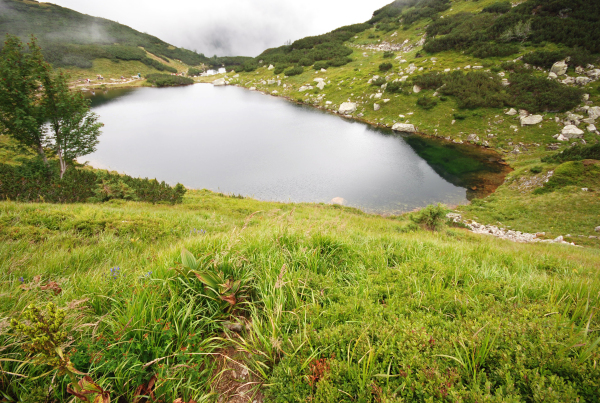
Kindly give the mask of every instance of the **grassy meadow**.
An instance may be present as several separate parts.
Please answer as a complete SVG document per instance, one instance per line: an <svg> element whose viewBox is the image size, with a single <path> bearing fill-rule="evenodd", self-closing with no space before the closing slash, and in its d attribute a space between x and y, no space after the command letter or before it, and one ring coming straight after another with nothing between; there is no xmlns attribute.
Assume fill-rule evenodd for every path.
<svg viewBox="0 0 600 403"><path fill-rule="evenodd" d="M556 245L522 245L473 234L447 225L436 233L416 228L407 217L385 218L342 207L308 204L281 204L229 197L207 191L191 191L181 205L171 206L119 201L97 204L52 205L0 203L0 354L2 399L8 402L69 401L65 391L66 379L28 361L8 322L30 304L45 305L49 300L68 313L64 327L69 336L64 350L78 370L87 373L118 402L136 401L135 392L158 402L188 401L363 402L443 401L462 402L598 402L600 343L598 308L600 292L600 253L595 249ZM197 258L201 270L241 284L234 305L214 296L197 277L187 275L181 256L184 247Z"/></svg>

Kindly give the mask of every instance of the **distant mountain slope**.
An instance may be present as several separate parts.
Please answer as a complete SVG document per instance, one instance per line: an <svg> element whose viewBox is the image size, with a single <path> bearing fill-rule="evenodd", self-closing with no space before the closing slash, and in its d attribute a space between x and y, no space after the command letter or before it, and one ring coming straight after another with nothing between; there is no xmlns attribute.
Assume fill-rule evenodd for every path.
<svg viewBox="0 0 600 403"><path fill-rule="evenodd" d="M0 32L14 34L26 39L33 34L39 39L47 59L56 67L68 67L91 68L93 59L102 58L117 60L138 60L159 70L169 70L173 69L148 56L141 47L162 59L177 59L188 65L195 66L210 61L205 56L185 49L175 47L153 36L139 32L127 26L105 19L82 14L72 10L48 3L40 3L30 0L0 0Z"/></svg>

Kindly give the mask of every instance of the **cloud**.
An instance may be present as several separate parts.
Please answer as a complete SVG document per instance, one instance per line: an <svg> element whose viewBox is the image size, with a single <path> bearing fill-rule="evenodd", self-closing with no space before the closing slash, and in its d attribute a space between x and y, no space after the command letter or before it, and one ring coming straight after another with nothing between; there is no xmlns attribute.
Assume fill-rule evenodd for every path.
<svg viewBox="0 0 600 403"><path fill-rule="evenodd" d="M174 45L201 52L209 56L238 55L255 56L268 48L280 46L287 41L327 32L344 25L363 22L369 19L375 10L390 2L391 0L307 0L301 2L274 0L173 0L166 2L162 0L106 0L99 2L76 0L52 0L53 3L87 14L107 18L158 37Z"/></svg>

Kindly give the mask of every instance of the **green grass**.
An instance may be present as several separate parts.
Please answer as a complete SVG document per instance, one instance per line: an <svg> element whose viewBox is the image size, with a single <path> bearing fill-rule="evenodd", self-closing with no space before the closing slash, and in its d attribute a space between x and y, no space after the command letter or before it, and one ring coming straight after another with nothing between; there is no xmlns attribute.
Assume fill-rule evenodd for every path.
<svg viewBox="0 0 600 403"><path fill-rule="evenodd" d="M29 304L53 301L68 312L67 328L71 337L67 350L77 368L88 373L105 388L111 389L114 402L120 395L131 401L136 388L157 374L156 399L170 402L179 397L203 402L217 399L218 355L234 348L242 352L241 364L250 370L252 380L269 401L435 401L502 401L568 401L594 401L600 375L595 363L600 358L597 307L600 286L598 250L556 245L520 245L445 227L439 233L415 229L406 219L372 216L350 209L323 205L270 203L227 197L207 191L193 191L179 206L155 206L136 202L66 205L0 203L0 322L2 345L0 359L26 359L6 323ZM181 266L181 249L185 248L230 279L250 278L249 289L233 312L207 297L198 279L182 277L170 268ZM65 401L65 379L48 377L30 379L46 370L32 365L0 361L3 371L28 375L28 380L4 373L0 378L2 389L12 400L33 401L53 383L55 401ZM246 324L239 337L223 327L228 321ZM55 280L63 290L57 295L38 287ZM119 223L121 227L94 230L94 221ZM119 267L116 277L109 269Z"/></svg>

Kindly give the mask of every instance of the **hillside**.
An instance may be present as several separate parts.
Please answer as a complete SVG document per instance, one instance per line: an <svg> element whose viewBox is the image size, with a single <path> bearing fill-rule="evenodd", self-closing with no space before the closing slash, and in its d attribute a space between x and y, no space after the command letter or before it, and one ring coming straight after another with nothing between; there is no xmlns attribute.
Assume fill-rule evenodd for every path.
<svg viewBox="0 0 600 403"><path fill-rule="evenodd" d="M597 245L596 221L600 211L600 181L592 176L582 181L574 180L552 192L537 191L561 163L540 160L576 145L592 145L600 140L594 123L600 114L599 51L600 7L597 3L578 1L525 1L514 7L509 2L492 0L469 1L461 0L395 1L377 12L369 22L344 27L324 35L301 39L288 46L267 50L253 61L224 77L226 82L310 105L368 123L441 137L456 143L472 143L495 150L515 170L495 194L461 209L469 218L484 220L488 224L530 232L544 232L547 238L570 235L570 240ZM600 159L597 152L586 158Z"/></svg>
<svg viewBox="0 0 600 403"><path fill-rule="evenodd" d="M596 67L576 65L582 60L598 64L585 20L595 18L586 4L565 13L563 1L527 1L516 7L495 1L404 0L376 11L372 20L267 52L217 79L228 83L321 108L344 118L415 131L457 143L473 143L492 156L494 152L514 169L494 194L458 208L465 218L552 238L562 235L580 246L551 243L517 243L469 231L464 224L447 219L445 208L433 206L397 217L384 217L337 205L268 202L198 190L79 168L69 169L61 182L32 161L21 164L25 155L4 135L0 135L0 187L27 188L29 203L0 200L0 402L47 403L85 401L129 403L398 402L475 402L596 403L600 386L600 241L594 228L600 225L600 137L591 127L600 98ZM575 51L555 27L549 40L539 28L576 16L570 38L581 32L587 45ZM491 30L505 15L517 25L532 23L526 37L504 42ZM437 168L452 173L452 162L428 147L427 136L407 135L418 154L432 153ZM91 59L93 68L144 65L140 60ZM69 49L125 47L139 49L139 44L69 44ZM495 47L516 52L505 57L486 54ZM559 59L565 61L555 78L549 71ZM41 8L46 6L26 0L17 4ZM439 52L430 48L439 42L449 47ZM68 67L72 73L93 71ZM467 41L462 34L477 33Z"/></svg>

